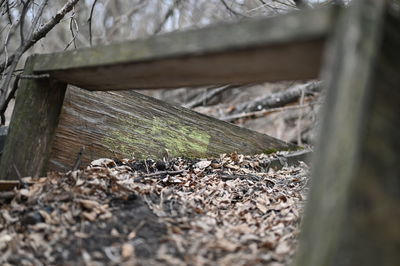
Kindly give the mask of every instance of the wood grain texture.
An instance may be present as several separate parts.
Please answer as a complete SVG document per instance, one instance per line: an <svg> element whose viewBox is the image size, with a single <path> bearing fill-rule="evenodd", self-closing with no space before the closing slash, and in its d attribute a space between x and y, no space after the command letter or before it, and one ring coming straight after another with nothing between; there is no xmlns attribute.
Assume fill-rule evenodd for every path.
<svg viewBox="0 0 400 266"><path fill-rule="evenodd" d="M310 10L271 18L255 19L233 24L224 24L190 31L170 33L145 39L91 48L46 55L37 55L39 64L35 66L35 72L40 73L49 73L58 80L90 90L110 90L129 89L172 88L187 86L194 86L228 84L241 84L251 82L310 79L318 77L325 38L329 33L335 17L336 11L335 7L330 9Z"/></svg>
<svg viewBox="0 0 400 266"><path fill-rule="evenodd" d="M158 159L181 156L192 158L215 157L222 153L235 152L235 151L246 154L295 149L297 147L263 134L252 131L203 115L182 107L172 105L135 92L91 92L72 87L67 92L60 118L60 123L57 130L48 170L64 170L71 169L81 148L85 147L82 159L83 166L96 158L103 157L119 158Z"/></svg>
<svg viewBox="0 0 400 266"><path fill-rule="evenodd" d="M330 55L331 59L326 69L328 96L319 144L313 163L312 189L309 197L303 226L301 243L294 265L308 265L312 266L327 265L397 265L400 260L400 184L400 142L398 134L398 126L400 122L400 52L400 20L398 11L391 14L390 8L385 11L386 2L372 0L362 1L356 0L347 11L341 21Z"/></svg>
<svg viewBox="0 0 400 266"><path fill-rule="evenodd" d="M58 123L58 119L62 104L64 99L66 84L57 82L49 79L23 79L20 84L12 117L3 153L1 157L0 170L0 179L17 179L19 174L21 177L30 176L35 177L44 175L48 159L50 153L53 136ZM35 63L34 59L31 56L27 61L24 72L24 74L31 74Z"/></svg>

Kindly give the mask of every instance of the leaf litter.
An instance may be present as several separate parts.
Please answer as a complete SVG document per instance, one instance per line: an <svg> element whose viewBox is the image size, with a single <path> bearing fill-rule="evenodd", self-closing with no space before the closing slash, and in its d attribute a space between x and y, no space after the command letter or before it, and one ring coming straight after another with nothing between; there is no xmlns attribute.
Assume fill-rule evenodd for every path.
<svg viewBox="0 0 400 266"><path fill-rule="evenodd" d="M271 155L264 154L249 156L234 153L221 155L219 159L199 159L193 160L178 158L167 161L147 161L99 159L94 161L84 169L62 173L50 173L45 177L34 179L25 177L25 181L34 181L33 185L15 189L13 197L0 198L0 265L224 265L288 265L292 260L296 248L303 207L308 189L308 168L305 163L273 170L271 166Z"/></svg>

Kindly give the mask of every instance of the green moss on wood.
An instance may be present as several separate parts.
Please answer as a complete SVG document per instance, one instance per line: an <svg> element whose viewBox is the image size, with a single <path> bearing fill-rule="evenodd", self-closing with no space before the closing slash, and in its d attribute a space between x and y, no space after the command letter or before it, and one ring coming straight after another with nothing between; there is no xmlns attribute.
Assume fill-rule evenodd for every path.
<svg viewBox="0 0 400 266"><path fill-rule="evenodd" d="M126 156L133 156L140 159L151 157L156 153L161 157L165 156L176 157L180 156L191 157L201 157L206 155L211 136L208 133L193 126L183 124L178 120L165 120L155 117L145 122L122 116L119 116L120 123L125 124L125 130L112 130L108 136L104 137L103 141L108 149L115 151L115 153L122 154ZM151 135L151 138L146 137ZM132 147L135 147L134 151Z"/></svg>

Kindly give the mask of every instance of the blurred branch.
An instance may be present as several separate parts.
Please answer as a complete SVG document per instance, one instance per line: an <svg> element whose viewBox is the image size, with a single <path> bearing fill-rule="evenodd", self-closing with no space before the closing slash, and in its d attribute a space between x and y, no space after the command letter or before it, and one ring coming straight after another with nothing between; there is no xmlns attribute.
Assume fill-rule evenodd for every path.
<svg viewBox="0 0 400 266"><path fill-rule="evenodd" d="M25 43L23 51L24 52L30 48L38 41L42 38L46 36L48 32L54 28L64 17L79 1L80 0L69 0L52 18L36 31L31 40ZM0 65L0 72L2 72L12 63L7 63L3 62ZM11 54L9 58L11 61L15 57L14 53L12 56Z"/></svg>
<svg viewBox="0 0 400 266"><path fill-rule="evenodd" d="M220 119L224 121L231 122L242 118L253 117L253 116L258 117L274 112L279 112L283 111L294 110L309 107L314 105L321 104L321 102L319 101L313 101L315 102L311 102L304 104L300 105L296 105L280 107L264 109L263 110L250 112L231 115L226 116L221 118Z"/></svg>
<svg viewBox="0 0 400 266"><path fill-rule="evenodd" d="M70 18L70 22L69 24L70 30L72 37L72 39L67 45L64 49L66 51L73 42L74 45L75 50L77 48L76 43L76 39L79 33L79 27L77 22L75 18L75 13L74 11ZM75 27L76 32L74 32L74 25Z"/></svg>
<svg viewBox="0 0 400 266"><path fill-rule="evenodd" d="M88 19L89 27L89 41L91 47L92 45L92 19L95 6L96 5L98 0L94 0L94 1L91 7L90 14Z"/></svg>
<svg viewBox="0 0 400 266"><path fill-rule="evenodd" d="M225 86L214 88L210 90L205 93L200 95L200 97L196 97L195 99L186 104L184 104L184 107L188 108L192 108L203 105L208 101L210 100L221 93L229 89L231 89L236 87L238 86L226 85Z"/></svg>
<svg viewBox="0 0 400 266"><path fill-rule="evenodd" d="M24 24L24 20L30 4L33 2L28 1L23 3L23 8L21 14L20 20L21 22L20 26L21 40L21 44L19 48L15 51L13 59L9 60L10 64L8 72L4 80L3 81L2 86L0 90L0 110L4 108L3 106L5 103L7 96L8 88L12 78L13 73L16 68L21 57L25 50L25 41L23 30ZM34 33L45 6L47 5L48 0L43 0L38 9L37 13L32 22L31 28L27 37L27 43L31 42Z"/></svg>
<svg viewBox="0 0 400 266"><path fill-rule="evenodd" d="M171 6L169 8L162 21L161 22L154 31L153 34L156 34L160 32L168 20L174 13L175 7L176 9L179 5L181 1L182 0L175 0Z"/></svg>
<svg viewBox="0 0 400 266"><path fill-rule="evenodd" d="M225 2L225 0L220 0L220 1L227 10L232 14L238 17L245 17L247 16L236 11Z"/></svg>
<svg viewBox="0 0 400 266"><path fill-rule="evenodd" d="M293 102L297 101L301 96L303 92L305 96L321 91L321 81L312 81L307 83L293 86L287 89L273 94L263 98L248 102L242 104L237 107L234 113L249 112L260 111L258 110L280 107Z"/></svg>
<svg viewBox="0 0 400 266"><path fill-rule="evenodd" d="M64 17L80 0L70 0L48 21L40 27L38 27L39 22L45 7L47 4L48 0L43 0L39 6L37 11L34 15L32 23L27 36L25 37L23 33L23 29L24 25L22 23L20 24L21 40L21 44L12 55L6 57L4 61L0 65L0 72L5 74L5 70L8 68L7 73L2 83L2 86L0 90L0 114L2 117L7 106L11 95L7 95L8 91L8 88L15 70L22 55L37 42L41 39L46 36L49 31L55 27ZM27 11L21 12L21 16L25 17ZM10 93L15 93L14 88ZM25 3L36 3L29 1ZM26 19L21 17L20 21ZM23 9L28 10L24 5ZM7 49L5 45L5 52L7 52Z"/></svg>
<svg viewBox="0 0 400 266"><path fill-rule="evenodd" d="M10 24L14 23L12 21L12 16L10 10L10 6L8 0L6 0L6 11L9 22Z"/></svg>
<svg viewBox="0 0 400 266"><path fill-rule="evenodd" d="M109 31L106 36L106 40L110 40L111 38L118 29L120 28L119 25L123 19L124 18L128 18L136 13L142 9L144 4L146 0L141 0L136 6L124 14L121 15L115 18L115 21L113 26Z"/></svg>

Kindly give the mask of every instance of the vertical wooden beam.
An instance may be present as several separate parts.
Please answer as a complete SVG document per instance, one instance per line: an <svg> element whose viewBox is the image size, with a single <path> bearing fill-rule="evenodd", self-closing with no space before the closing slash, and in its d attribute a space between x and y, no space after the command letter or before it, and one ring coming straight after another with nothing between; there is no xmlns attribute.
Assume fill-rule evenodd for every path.
<svg viewBox="0 0 400 266"><path fill-rule="evenodd" d="M313 161L312 186L303 223L302 238L294 265L318 266L323 265L397 265L400 261L400 140L399 136L400 114L400 23L399 14L392 13L386 6L387 2L379 0L356 0L341 18L337 33L330 48L328 64L325 74L328 96L323 117L320 141Z"/></svg>
<svg viewBox="0 0 400 266"><path fill-rule="evenodd" d="M66 84L57 82L50 79L23 79L20 84L5 146L1 159L0 168L0 179L16 179L20 176L39 176L43 174L47 163L51 148L52 141L57 124L65 93L66 88ZM31 75L34 67L36 57L32 56L28 58L25 66L24 75Z"/></svg>

